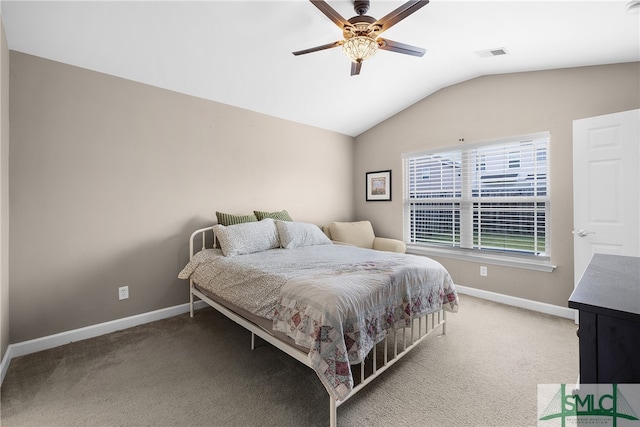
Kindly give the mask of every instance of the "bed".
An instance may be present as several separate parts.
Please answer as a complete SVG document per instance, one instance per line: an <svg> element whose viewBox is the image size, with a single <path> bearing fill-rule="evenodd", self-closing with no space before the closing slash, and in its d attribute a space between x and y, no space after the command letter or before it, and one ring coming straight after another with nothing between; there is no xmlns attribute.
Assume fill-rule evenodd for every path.
<svg viewBox="0 0 640 427"><path fill-rule="evenodd" d="M332 243L316 225L299 222L274 220L267 218L260 221L227 226L219 224L194 231L190 237L190 260L177 277L189 280L191 315L194 316L194 303L198 298L250 331L252 349L257 335L314 370L329 394L330 426L337 424L337 407L368 384L431 334L439 330L445 333L445 311L457 311L458 299L452 279L442 265L426 257L379 251Z"/></svg>

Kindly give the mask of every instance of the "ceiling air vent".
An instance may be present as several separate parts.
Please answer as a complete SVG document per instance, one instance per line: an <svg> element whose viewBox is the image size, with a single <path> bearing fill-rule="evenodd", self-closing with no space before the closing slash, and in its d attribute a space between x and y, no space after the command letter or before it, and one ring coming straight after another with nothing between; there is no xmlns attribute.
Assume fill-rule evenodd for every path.
<svg viewBox="0 0 640 427"><path fill-rule="evenodd" d="M504 48L493 48L495 49L491 49L474 52L480 57L492 57L496 56L507 55L508 53L506 49Z"/></svg>

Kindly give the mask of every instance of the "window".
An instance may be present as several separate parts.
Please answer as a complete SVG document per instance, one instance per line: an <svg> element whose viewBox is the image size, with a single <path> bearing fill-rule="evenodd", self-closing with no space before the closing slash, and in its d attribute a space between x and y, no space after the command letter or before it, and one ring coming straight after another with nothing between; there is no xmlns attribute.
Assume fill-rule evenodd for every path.
<svg viewBox="0 0 640 427"><path fill-rule="evenodd" d="M480 155L478 159L478 164L481 171L482 171L486 170L486 160L485 155Z"/></svg>
<svg viewBox="0 0 640 427"><path fill-rule="evenodd" d="M548 256L549 189L548 182L548 157L549 133L538 134L464 147L453 150L404 155L405 189L404 200L407 243L426 246L441 246L525 255Z"/></svg>
<svg viewBox="0 0 640 427"><path fill-rule="evenodd" d="M514 168L515 169L520 168L520 152L518 151L513 151L509 153L509 167L510 169Z"/></svg>

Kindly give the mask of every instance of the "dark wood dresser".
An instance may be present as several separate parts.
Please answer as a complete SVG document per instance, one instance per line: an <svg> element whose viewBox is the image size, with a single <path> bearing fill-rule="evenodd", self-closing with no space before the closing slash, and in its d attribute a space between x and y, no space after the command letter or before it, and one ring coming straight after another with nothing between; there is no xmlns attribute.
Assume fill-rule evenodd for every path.
<svg viewBox="0 0 640 427"><path fill-rule="evenodd" d="M614 255L595 254L569 299L568 306L579 311L579 325L580 383L584 384L597 383L640 383L640 258Z"/></svg>

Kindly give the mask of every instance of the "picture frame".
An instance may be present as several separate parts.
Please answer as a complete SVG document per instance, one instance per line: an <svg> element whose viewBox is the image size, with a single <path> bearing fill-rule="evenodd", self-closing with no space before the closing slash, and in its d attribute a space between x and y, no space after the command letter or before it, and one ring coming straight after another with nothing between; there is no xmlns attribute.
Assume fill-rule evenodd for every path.
<svg viewBox="0 0 640 427"><path fill-rule="evenodd" d="M382 170L384 171L366 172L366 201L392 201L391 188L391 170Z"/></svg>

